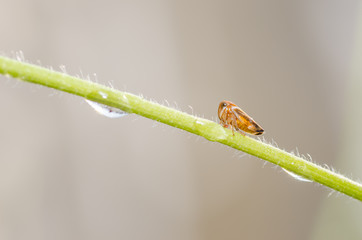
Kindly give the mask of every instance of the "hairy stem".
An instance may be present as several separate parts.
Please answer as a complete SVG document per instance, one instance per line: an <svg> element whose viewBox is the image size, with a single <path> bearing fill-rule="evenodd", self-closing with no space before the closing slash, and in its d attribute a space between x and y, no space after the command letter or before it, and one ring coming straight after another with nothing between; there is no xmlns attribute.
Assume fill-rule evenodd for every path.
<svg viewBox="0 0 362 240"><path fill-rule="evenodd" d="M362 200L362 185L334 172L301 158L270 145L246 136L239 134L233 135L231 131L222 127L218 123L201 118L146 100L141 97L128 93L119 91L105 86L40 67L0 56L0 74L9 75L15 78L49 87L80 96L93 101L117 108L129 113L134 113L192 133L203 137L210 141L218 142L268 161L277 165L304 178L317 182L359 200Z"/></svg>

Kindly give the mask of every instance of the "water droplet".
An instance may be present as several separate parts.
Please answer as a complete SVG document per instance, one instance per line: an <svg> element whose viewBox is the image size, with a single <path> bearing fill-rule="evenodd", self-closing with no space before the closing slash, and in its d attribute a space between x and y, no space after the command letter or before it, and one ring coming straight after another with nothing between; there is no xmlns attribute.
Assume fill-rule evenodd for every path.
<svg viewBox="0 0 362 240"><path fill-rule="evenodd" d="M125 103L128 103L128 99L126 95L123 95L123 99L127 102Z"/></svg>
<svg viewBox="0 0 362 240"><path fill-rule="evenodd" d="M108 95L108 94L101 91L99 91L99 94L103 97L101 98L107 99Z"/></svg>
<svg viewBox="0 0 362 240"><path fill-rule="evenodd" d="M282 168L287 174L291 176L295 179L299 181L308 182L312 182L312 181L301 176L287 170L283 168Z"/></svg>
<svg viewBox="0 0 362 240"><path fill-rule="evenodd" d="M197 120L196 123L202 125L206 124L205 123L199 120Z"/></svg>
<svg viewBox="0 0 362 240"><path fill-rule="evenodd" d="M122 117L126 115L128 115L129 114L125 112L116 108L110 107L106 105L95 102L85 99L88 104L98 113L104 116L111 118L117 118Z"/></svg>

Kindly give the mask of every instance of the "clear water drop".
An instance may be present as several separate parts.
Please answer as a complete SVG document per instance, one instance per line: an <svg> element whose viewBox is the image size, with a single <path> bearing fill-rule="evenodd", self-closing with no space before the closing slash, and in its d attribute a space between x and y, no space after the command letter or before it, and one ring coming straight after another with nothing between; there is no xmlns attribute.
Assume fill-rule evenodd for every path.
<svg viewBox="0 0 362 240"><path fill-rule="evenodd" d="M301 176L287 170L283 168L282 168L287 174L291 176L295 179L299 181L308 182L312 182L312 181Z"/></svg>
<svg viewBox="0 0 362 240"><path fill-rule="evenodd" d="M110 107L106 105L95 102L85 99L86 102L98 113L109 118L115 118L124 117L122 116L128 115L128 113L123 111L116 108Z"/></svg>
<svg viewBox="0 0 362 240"><path fill-rule="evenodd" d="M128 99L126 95L123 95L123 99L127 102L125 103L128 103Z"/></svg>
<svg viewBox="0 0 362 240"><path fill-rule="evenodd" d="M202 125L206 124L205 123L199 120L197 120L196 123Z"/></svg>
<svg viewBox="0 0 362 240"><path fill-rule="evenodd" d="M103 97L101 98L107 99L108 98L108 94L101 91L99 91L99 94Z"/></svg>

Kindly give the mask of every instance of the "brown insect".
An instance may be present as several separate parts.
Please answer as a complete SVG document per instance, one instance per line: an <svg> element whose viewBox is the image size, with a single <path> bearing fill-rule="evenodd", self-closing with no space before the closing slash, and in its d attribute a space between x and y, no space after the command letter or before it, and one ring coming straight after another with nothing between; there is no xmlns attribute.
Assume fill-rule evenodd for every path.
<svg viewBox="0 0 362 240"><path fill-rule="evenodd" d="M244 132L254 135L260 135L264 133L264 129L258 124L248 115L232 102L223 100L219 105L218 112L218 116L220 120L221 125L226 128L231 128L234 136L234 131L239 132L245 136Z"/></svg>

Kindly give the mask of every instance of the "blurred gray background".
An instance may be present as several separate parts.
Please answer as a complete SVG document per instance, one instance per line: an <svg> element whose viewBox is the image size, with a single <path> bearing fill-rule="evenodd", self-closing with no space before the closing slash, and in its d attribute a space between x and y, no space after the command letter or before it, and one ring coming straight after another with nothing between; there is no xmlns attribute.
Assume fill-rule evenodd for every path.
<svg viewBox="0 0 362 240"><path fill-rule="evenodd" d="M282 149L308 154L320 165L326 164L354 179L362 179L361 136L362 102L361 39L362 41L361 1L180 1L114 1L0 0L0 53L13 58L15 52L22 51L27 61L56 69L64 64L69 74L88 76L94 81L152 99L165 104L166 100L175 108L195 114L216 121L218 104L222 99L233 101L264 127L266 141L275 141ZM314 183L299 182L271 164L193 135L132 114L119 119L109 119L97 114L79 97L0 76L0 239L226 239L362 239L362 204Z"/></svg>

